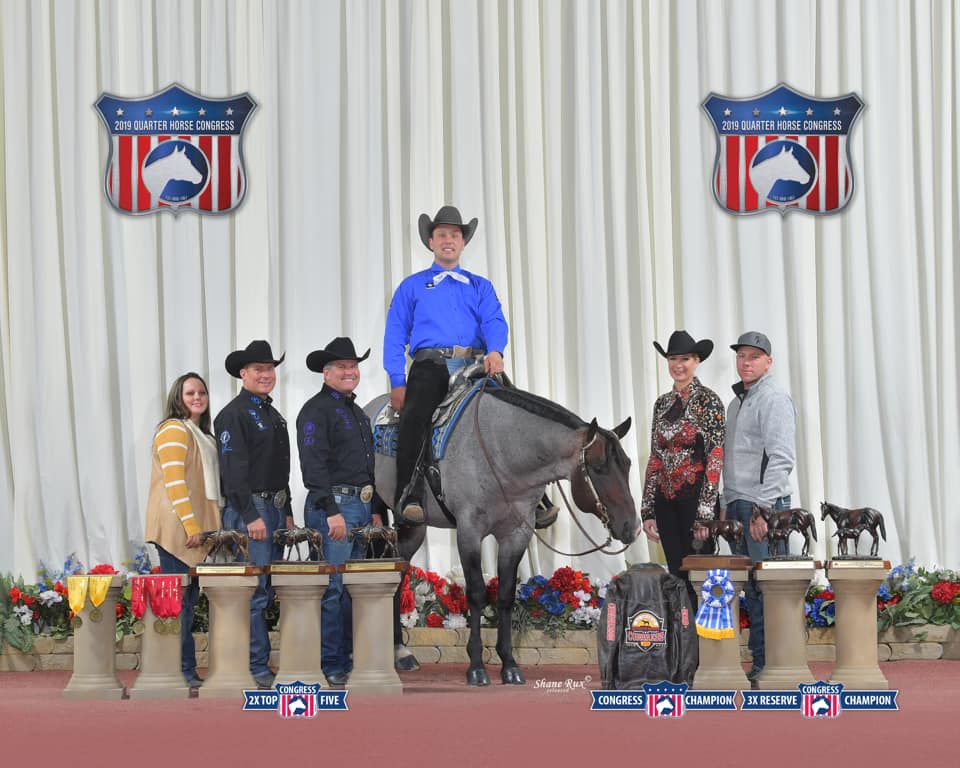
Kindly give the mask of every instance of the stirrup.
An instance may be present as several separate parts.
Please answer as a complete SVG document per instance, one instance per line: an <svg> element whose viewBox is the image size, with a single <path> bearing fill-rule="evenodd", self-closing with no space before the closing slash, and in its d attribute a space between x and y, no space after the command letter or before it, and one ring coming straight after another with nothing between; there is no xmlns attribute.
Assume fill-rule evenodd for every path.
<svg viewBox="0 0 960 768"><path fill-rule="evenodd" d="M404 501L402 509L397 521L401 525L419 526L424 524L426 520L423 505L420 501L411 498Z"/></svg>
<svg viewBox="0 0 960 768"><path fill-rule="evenodd" d="M545 494L535 509L535 529L544 529L556 522L559 512L559 508L551 502Z"/></svg>

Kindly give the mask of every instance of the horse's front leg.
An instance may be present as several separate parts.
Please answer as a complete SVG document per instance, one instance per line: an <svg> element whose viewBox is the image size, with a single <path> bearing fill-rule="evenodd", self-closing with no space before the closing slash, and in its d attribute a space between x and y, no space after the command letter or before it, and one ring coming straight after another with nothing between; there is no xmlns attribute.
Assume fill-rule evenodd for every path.
<svg viewBox="0 0 960 768"><path fill-rule="evenodd" d="M458 528L458 548L465 579L465 588L469 613L469 635L467 650L470 662L466 675L467 686L488 686L490 682L482 658L482 642L480 630L481 615L486 602L486 587L483 579L480 548L480 537L470 533L464 534L464 528Z"/></svg>
<svg viewBox="0 0 960 768"><path fill-rule="evenodd" d="M498 565L498 599L497 603L498 617L497 640L496 648L502 663L501 678L504 684L520 685L525 683L525 679L512 653L512 617L516 594L517 568L529 541L529 534L524 538L515 534L511 540L503 540L499 542Z"/></svg>
<svg viewBox="0 0 960 768"><path fill-rule="evenodd" d="M402 626L400 620L400 597L399 589L394 598L394 627L395 667L396 671L415 671L420 669L420 664L412 652L403 644L402 635ZM399 530L397 549L401 559L409 561L420 547L426 535L426 526L404 526Z"/></svg>

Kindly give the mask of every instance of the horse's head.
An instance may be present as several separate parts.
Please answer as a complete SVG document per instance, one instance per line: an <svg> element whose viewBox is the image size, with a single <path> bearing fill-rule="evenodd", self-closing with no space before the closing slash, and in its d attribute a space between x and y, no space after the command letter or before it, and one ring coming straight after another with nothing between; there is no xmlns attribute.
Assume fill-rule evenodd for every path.
<svg viewBox="0 0 960 768"><path fill-rule="evenodd" d="M827 516L832 516L832 505L824 501L820 503L821 511L821 521L826 520Z"/></svg>
<svg viewBox="0 0 960 768"><path fill-rule="evenodd" d="M756 504L754 504L752 508L752 519L762 518L767 522L771 516L773 509Z"/></svg>
<svg viewBox="0 0 960 768"><path fill-rule="evenodd" d="M629 486L630 461L620 443L620 439L628 432L632 420L628 417L623 423L611 430L600 429L595 418L589 425L578 457L578 469L574 471L570 480L574 502L581 510L595 514L604 522L612 536L625 544L635 541L638 524L636 508Z"/></svg>

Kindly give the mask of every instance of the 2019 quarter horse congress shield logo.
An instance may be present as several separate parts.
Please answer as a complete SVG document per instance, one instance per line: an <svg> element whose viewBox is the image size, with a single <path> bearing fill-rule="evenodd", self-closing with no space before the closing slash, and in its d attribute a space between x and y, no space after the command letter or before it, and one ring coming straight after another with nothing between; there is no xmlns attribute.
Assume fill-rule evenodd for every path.
<svg viewBox="0 0 960 768"><path fill-rule="evenodd" d="M855 92L831 100L808 96L783 83L765 93L752 98L732 98L711 93L702 104L713 125L718 138L718 151L711 185L717 202L728 212L744 215L776 210L783 214L795 210L818 214L837 212L847 205L853 194L854 180L849 151L848 135L865 104Z"/></svg>
<svg viewBox="0 0 960 768"><path fill-rule="evenodd" d="M177 213L183 210L214 214L230 212L239 206L247 192L241 142L244 125L257 105L247 93L218 100L198 95L177 84L147 97L131 99L102 93L95 106L109 133L110 152L105 179L105 193L110 203L120 212L136 215L165 210Z"/></svg>

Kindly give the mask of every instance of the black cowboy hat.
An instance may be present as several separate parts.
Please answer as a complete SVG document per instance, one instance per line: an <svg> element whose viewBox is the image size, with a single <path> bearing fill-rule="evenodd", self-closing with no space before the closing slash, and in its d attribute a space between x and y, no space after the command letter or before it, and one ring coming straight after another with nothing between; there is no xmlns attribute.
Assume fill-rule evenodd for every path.
<svg viewBox="0 0 960 768"><path fill-rule="evenodd" d="M281 355L279 359L274 359L270 344L264 340L254 340L244 349L231 352L225 359L225 367L229 374L236 378L240 378L240 369L251 363L271 363L279 366L285 358L285 354Z"/></svg>
<svg viewBox="0 0 960 768"><path fill-rule="evenodd" d="M307 368L315 372L322 372L325 365L336 360L352 360L358 362L366 360L370 353L370 348L361 356L357 356L354 344L349 337L338 337L333 340L322 350L316 350L308 354L306 361Z"/></svg>
<svg viewBox="0 0 960 768"><path fill-rule="evenodd" d="M701 362L707 359L713 351L714 343L708 339L704 339L698 342L684 330L678 330L671 334L666 352L657 341L653 342L654 347L664 358L673 355L696 354Z"/></svg>
<svg viewBox="0 0 960 768"><path fill-rule="evenodd" d="M464 224L459 210L453 206L446 205L440 208L433 220L425 213L420 216L418 222L419 234L424 245L429 249L429 241L435 228L442 224L457 226L461 229L465 245L469 242L475 232L479 220L475 216L469 223Z"/></svg>

